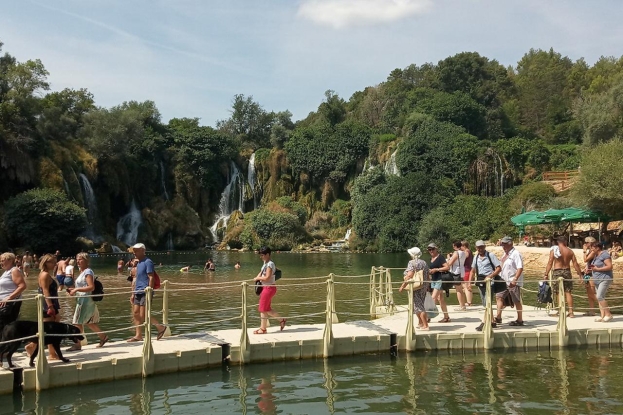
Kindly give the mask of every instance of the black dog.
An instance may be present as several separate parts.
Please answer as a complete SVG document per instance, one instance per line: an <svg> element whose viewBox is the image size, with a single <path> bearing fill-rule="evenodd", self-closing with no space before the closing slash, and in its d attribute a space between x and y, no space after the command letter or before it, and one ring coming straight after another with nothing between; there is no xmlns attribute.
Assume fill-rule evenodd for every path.
<svg viewBox="0 0 623 415"><path fill-rule="evenodd" d="M44 322L44 332L48 334L63 335L61 336L44 336L45 345L52 344L60 360L64 362L69 362L69 360L63 357L60 346L61 342L64 338L68 338L77 343L84 339L77 327L68 324L53 322ZM36 335L38 331L38 323L35 321L15 321L5 326L2 332L2 341L8 341L30 336ZM0 366L2 366L3 358L5 354L10 368L13 368L12 360L12 356L17 350L22 342L35 342L37 346L30 358L30 366L34 367L34 362L39 350L38 337L30 339L0 345Z"/></svg>

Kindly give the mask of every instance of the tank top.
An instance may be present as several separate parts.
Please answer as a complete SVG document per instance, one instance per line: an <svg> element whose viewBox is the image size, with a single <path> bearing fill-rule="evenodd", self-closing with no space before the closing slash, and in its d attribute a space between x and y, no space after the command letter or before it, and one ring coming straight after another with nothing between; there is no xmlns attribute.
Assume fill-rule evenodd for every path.
<svg viewBox="0 0 623 415"><path fill-rule="evenodd" d="M470 249L466 255L466 257L464 267L465 273L467 273L471 272L473 259L473 255Z"/></svg>
<svg viewBox="0 0 623 415"><path fill-rule="evenodd" d="M51 284L49 285L49 289L50 297L58 297L58 285L54 278L51 278ZM58 298L55 298L51 300L53 305L56 310L60 310L60 304ZM48 306L47 301L43 301L43 309L44 313L46 313L49 307ZM41 294L43 294L43 290L40 286L37 291Z"/></svg>
<svg viewBox="0 0 623 415"><path fill-rule="evenodd" d="M15 266L9 270L5 271L0 278L0 300L4 300L10 295L17 289L17 285L13 282L12 275L12 270L16 268ZM21 298L21 295L15 299Z"/></svg>

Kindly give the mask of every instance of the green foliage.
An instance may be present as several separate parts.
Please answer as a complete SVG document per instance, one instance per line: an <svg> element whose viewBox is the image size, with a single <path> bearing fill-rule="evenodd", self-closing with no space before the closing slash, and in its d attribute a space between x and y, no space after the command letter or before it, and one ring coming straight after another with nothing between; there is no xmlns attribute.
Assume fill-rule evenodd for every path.
<svg viewBox="0 0 623 415"><path fill-rule="evenodd" d="M347 226L351 222L352 206L351 202L339 199L337 199L332 205L329 213L330 213L334 221L337 226L342 227Z"/></svg>
<svg viewBox="0 0 623 415"><path fill-rule="evenodd" d="M245 147L250 146L254 148L265 147L269 147L271 131L276 115L274 112L268 112L262 108L260 104L254 101L252 96L246 97L240 93L234 96L230 118L226 120L221 120L217 122L217 129L235 139L241 147Z"/></svg>
<svg viewBox="0 0 623 415"><path fill-rule="evenodd" d="M297 216L291 213L273 211L263 208L252 212L245 216L244 229L240 236L240 240L247 248L256 249L262 246L269 246L273 249L278 250L288 250L292 249L299 243L303 242L308 238L304 229L303 229Z"/></svg>
<svg viewBox="0 0 623 415"><path fill-rule="evenodd" d="M58 249L69 251L75 249L75 239L85 228L87 224L85 210L69 201L65 194L51 189L32 189L8 200L5 205L5 218L4 225L10 237L17 245L30 247L37 253L52 252Z"/></svg>
<svg viewBox="0 0 623 415"><path fill-rule="evenodd" d="M276 201L280 206L289 210L296 215L301 225L304 225L307 219L307 212L305 208L299 203L295 201L289 196L284 196L276 199Z"/></svg>
<svg viewBox="0 0 623 415"><path fill-rule="evenodd" d="M616 137L623 138L623 72L612 81L612 86L603 92L592 96L584 97L577 107L576 112L584 131L584 142L586 145L593 146L599 143L608 141Z"/></svg>
<svg viewBox="0 0 623 415"><path fill-rule="evenodd" d="M511 202L511 206L518 214L522 208L526 211L537 210L548 208L550 205L551 201L556 195L555 189L549 184L542 182L529 182L516 189L516 194Z"/></svg>
<svg viewBox="0 0 623 415"><path fill-rule="evenodd" d="M621 207L623 203L623 162L623 141L617 139L598 145L583 155L579 180L572 189L572 197L579 206L585 206L594 210L603 212L615 219L621 218Z"/></svg>

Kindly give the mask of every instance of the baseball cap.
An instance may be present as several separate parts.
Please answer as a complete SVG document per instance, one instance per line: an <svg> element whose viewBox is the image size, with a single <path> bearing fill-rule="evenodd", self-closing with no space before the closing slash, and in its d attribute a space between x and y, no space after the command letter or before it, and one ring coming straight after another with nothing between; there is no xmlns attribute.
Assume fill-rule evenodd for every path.
<svg viewBox="0 0 623 415"><path fill-rule="evenodd" d="M482 240L478 240L475 242L475 246L477 247L482 246L486 246L485 242Z"/></svg>
<svg viewBox="0 0 623 415"><path fill-rule="evenodd" d="M134 249L146 249L145 245L142 243L137 243L131 247Z"/></svg>
<svg viewBox="0 0 623 415"><path fill-rule="evenodd" d="M437 245L435 243L431 243L429 244L428 244L427 248L432 249L438 249Z"/></svg>
<svg viewBox="0 0 623 415"><path fill-rule="evenodd" d="M503 244L512 243L513 241L511 237L509 236L504 236L501 240L500 242Z"/></svg>

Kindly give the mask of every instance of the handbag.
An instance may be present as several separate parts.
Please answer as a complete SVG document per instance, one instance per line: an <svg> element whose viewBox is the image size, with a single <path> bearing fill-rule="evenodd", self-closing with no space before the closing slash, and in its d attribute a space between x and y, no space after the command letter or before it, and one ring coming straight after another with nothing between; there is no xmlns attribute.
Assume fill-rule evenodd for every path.
<svg viewBox="0 0 623 415"><path fill-rule="evenodd" d="M440 273L440 280L444 283L454 283L455 281L453 275L448 272L444 272Z"/></svg>
<svg viewBox="0 0 623 415"><path fill-rule="evenodd" d="M424 307L428 317L431 318L436 318L439 313L436 305L430 293L427 292L426 295L424 303Z"/></svg>
<svg viewBox="0 0 623 415"><path fill-rule="evenodd" d="M450 273L450 274L452 277L454 282L457 283L462 283L463 281L463 279L460 273L454 274L455 273Z"/></svg>
<svg viewBox="0 0 623 415"><path fill-rule="evenodd" d="M254 287L256 295L260 295L263 289L263 285L262 285L261 281L257 280L259 281L255 281L255 285Z"/></svg>

